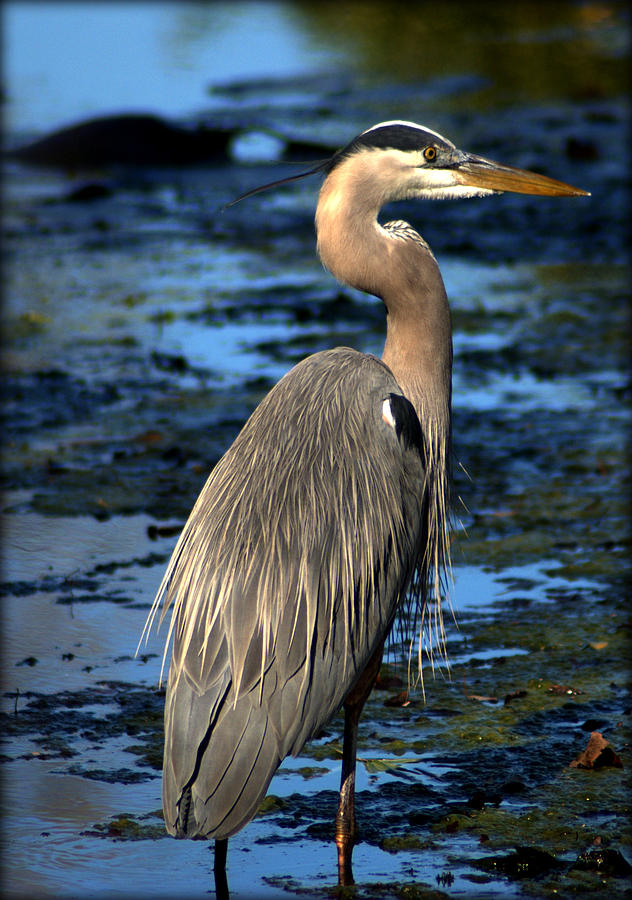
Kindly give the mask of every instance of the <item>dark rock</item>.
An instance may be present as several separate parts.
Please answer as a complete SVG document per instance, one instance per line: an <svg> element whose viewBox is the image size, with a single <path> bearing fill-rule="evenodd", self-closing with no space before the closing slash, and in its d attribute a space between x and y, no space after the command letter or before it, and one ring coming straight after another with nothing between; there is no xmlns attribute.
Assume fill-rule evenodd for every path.
<svg viewBox="0 0 632 900"><path fill-rule="evenodd" d="M231 129L213 128L204 126L184 127L153 115L143 114L122 114L91 119L55 131L48 135L14 151L9 155L24 162L36 165L70 167L76 168L115 165L138 166L142 165L181 166L226 159L228 145L235 132Z"/></svg>

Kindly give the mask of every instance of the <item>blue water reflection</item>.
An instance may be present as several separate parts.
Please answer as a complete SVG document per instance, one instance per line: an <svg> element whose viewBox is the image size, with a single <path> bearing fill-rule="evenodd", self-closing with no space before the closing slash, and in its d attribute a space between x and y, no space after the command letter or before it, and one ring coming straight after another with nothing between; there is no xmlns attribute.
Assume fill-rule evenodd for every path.
<svg viewBox="0 0 632 900"><path fill-rule="evenodd" d="M166 3L118 2L114 4L11 2L4 4L5 73L8 97L4 124L11 132L42 132L78 118L117 111L141 110L182 117L214 105L207 89L236 80L300 75L328 71L339 55L301 29L290 4L225 2L205 4L196 2Z"/></svg>

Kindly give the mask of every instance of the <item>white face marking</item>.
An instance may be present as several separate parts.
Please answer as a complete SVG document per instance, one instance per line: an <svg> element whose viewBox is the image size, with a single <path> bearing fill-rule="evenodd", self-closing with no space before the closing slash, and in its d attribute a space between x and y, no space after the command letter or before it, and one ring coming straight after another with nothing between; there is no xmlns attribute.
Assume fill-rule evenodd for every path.
<svg viewBox="0 0 632 900"><path fill-rule="evenodd" d="M436 199L484 196L495 192L489 189L472 187L462 184L458 169L428 167L420 151L405 151L394 149L378 149L366 148L359 151L351 160L351 165L355 165L363 154L368 161L377 160L379 164L379 175L385 188L381 200L382 205L387 202L398 200L422 198Z"/></svg>
<svg viewBox="0 0 632 900"><path fill-rule="evenodd" d="M387 399L383 401L382 410L382 418L384 422L388 425L394 430L396 425L392 412L390 401L391 400Z"/></svg>

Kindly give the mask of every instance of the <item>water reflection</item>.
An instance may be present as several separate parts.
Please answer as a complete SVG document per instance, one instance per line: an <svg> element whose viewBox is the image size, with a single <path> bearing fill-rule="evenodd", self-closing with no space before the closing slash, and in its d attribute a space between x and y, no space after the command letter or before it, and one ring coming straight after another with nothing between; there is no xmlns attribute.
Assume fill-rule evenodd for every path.
<svg viewBox="0 0 632 900"><path fill-rule="evenodd" d="M2 655L2 687L11 694L2 698L2 708L8 712L16 706L15 693L72 691L97 684L107 678L137 679L140 673L152 684L158 684L158 652L153 663L146 665L133 658L150 599L157 589L160 578L158 568L147 565L153 554L161 560L170 548L173 539L149 540L147 527L155 523L150 517L142 515L103 522L84 517L68 518L25 515L3 516L4 575L6 596L2 602L6 617L3 637L6 650ZM28 700L17 698L17 709L22 708Z"/></svg>
<svg viewBox="0 0 632 900"><path fill-rule="evenodd" d="M457 84L449 77L468 73L471 80L458 85L461 98L455 102L471 111L491 102L530 102L562 96L609 95L621 85L625 65L626 43L623 4L578 5L567 1L553 7L538 3L488 4L479 6L473 16L462 6L419 3L406 7L380 2L353 3L342 11L333 5L298 4L300 26L328 41L349 59L369 73L384 73L403 81L433 82L433 99L441 95L441 82L445 83L447 93L457 92Z"/></svg>
<svg viewBox="0 0 632 900"><path fill-rule="evenodd" d="M491 102L532 102L547 99L606 97L617 92L625 76L625 4L614 2L590 5L520 2L508 7L487 4L470 17L462 8L423 3L402 7L384 2L355 3L346 8L308 3L185 3L148 6L134 2L105 5L13 3L4 4L6 65L9 89L5 123L11 131L40 132L83 116L134 108L181 116L218 105L206 91L242 78L265 80L314 73L326 79L332 71L399 81L388 99L395 115L420 115L420 105L439 125L448 102L451 109L483 109ZM103 79L101 66L94 61L108 61L108 79ZM274 90L270 85L263 99L274 103ZM404 90L405 82L416 82L412 96ZM81 72L82 92L75 90L77 72Z"/></svg>
<svg viewBox="0 0 632 900"><path fill-rule="evenodd" d="M286 3L187 3L147 5L143 3L91 4L37 4L7 3L4 9L8 97L5 126L11 131L40 133L83 116L140 109L168 115L183 116L213 104L207 93L209 85L219 86L238 77L261 78L324 70L332 66L332 52L324 45L317 47L293 19ZM81 90L77 90L77 74L81 73ZM103 65L108 67L108 79L103 78Z"/></svg>

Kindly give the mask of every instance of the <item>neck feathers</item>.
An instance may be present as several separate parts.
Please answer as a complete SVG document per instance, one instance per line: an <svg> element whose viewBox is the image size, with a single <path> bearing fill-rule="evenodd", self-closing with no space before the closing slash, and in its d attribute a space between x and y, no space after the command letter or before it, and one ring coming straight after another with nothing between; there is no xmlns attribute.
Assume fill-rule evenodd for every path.
<svg viewBox="0 0 632 900"><path fill-rule="evenodd" d="M376 220L381 207L392 198L380 188L381 180L375 168L375 160L368 154L352 157L332 171L322 186L316 213L318 251L323 263L338 280L382 299L387 310L387 331L383 360L390 368L408 399L413 403L423 425L425 416L448 418L442 430L449 435L452 351L450 312L443 282L436 260L427 244L410 225L404 222L391 222L382 227Z"/></svg>

